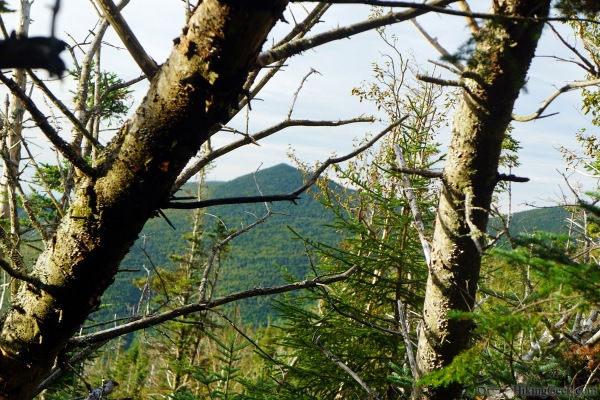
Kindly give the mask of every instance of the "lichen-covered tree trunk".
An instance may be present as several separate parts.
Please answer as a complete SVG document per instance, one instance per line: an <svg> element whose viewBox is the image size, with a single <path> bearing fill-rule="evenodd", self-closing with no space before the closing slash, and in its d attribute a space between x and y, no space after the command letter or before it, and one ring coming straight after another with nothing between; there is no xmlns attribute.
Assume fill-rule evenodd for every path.
<svg viewBox="0 0 600 400"><path fill-rule="evenodd" d="M18 400L31 398L40 382L64 350L68 340L79 328L87 316L98 307L101 295L114 278L119 264L136 238L144 224L168 198L175 178L218 124L227 120L227 110L238 98L245 79L269 31L282 13L286 2L282 0L231 1L203 0L195 11L166 62L152 78L149 91L136 113L121 129L99 160L97 176L78 175L73 202L58 230L39 259L32 274L41 284L23 284L3 322L0 337L0 399Z"/></svg>
<svg viewBox="0 0 600 400"><path fill-rule="evenodd" d="M452 310L470 311L474 304L480 270L483 233L486 229L490 204L498 176L497 168L503 139L511 117L514 104L523 85L543 27L543 22L497 18L487 22L477 38L477 45L460 80L464 85L454 119L451 142L443 175L443 186L440 197L432 246L432 260L426 291L423 314L423 323L419 332L418 353L418 369L421 376L450 364L456 355L467 348L472 325L462 320L449 318L448 312ZM545 18L549 11L549 0L494 0L494 14L522 17ZM460 397L460 385L456 384L448 387L433 388L416 386L413 395L413 399L452 399Z"/></svg>

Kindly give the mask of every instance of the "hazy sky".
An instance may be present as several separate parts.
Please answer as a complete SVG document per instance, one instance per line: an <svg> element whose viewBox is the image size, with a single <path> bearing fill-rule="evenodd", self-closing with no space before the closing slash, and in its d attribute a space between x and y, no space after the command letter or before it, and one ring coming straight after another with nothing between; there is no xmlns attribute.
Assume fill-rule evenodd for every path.
<svg viewBox="0 0 600 400"><path fill-rule="evenodd" d="M382 61L382 53L389 51L377 34L372 32L329 44L292 58L283 74L269 85L252 104L253 111L250 115L249 130L254 132L285 119L293 94L303 77L313 68L319 72L308 79L298 99L293 117L310 119L340 119L377 113L373 107L351 96L351 89L372 80L372 63ZM513 197L515 209L523 209L523 203L547 204L543 199L556 198L563 180L556 170L564 171L564 163L556 148L560 145L577 149L574 134L583 127L587 127L589 133L594 132L580 111L579 93L574 92L561 96L546 112L561 112L556 116L527 123L515 123L513 134L523 147L520 156L522 164L514 173L531 178L531 183L514 185ZM325 159L334 152L340 155L350 151L354 140L359 139L369 132L378 132L383 126L376 124L363 124L338 128L294 128L262 142L260 147L252 146L219 159L208 179L228 180L255 170L262 164L262 168L289 161L286 154L291 146L302 160L311 163ZM178 36L184 24L183 2L179 0L132 0L123 13L148 53L159 63L163 63L173 46L172 39ZM544 56L560 53L570 59L549 30L545 29L543 39L532 67L526 91L517 102L516 114L529 115L557 88L570 81L582 79L582 73L570 64L558 62ZM70 44L83 41L98 19L90 1L62 0L62 7L57 26L57 34ZM469 33L462 18L431 14L418 20L451 53L467 40ZM409 22L388 28L388 33L397 35L400 50L408 57L414 57L424 70L433 70L427 59L439 60L439 56ZM103 68L116 72L125 80L139 76L139 69L124 50L118 38L111 31L106 38L107 45L103 47ZM333 6L318 28L322 31L365 19L371 14L368 5ZM32 13L35 19L30 35L48 35L49 6L54 2L47 0L35 0ZM55 87L68 100L71 83L66 79ZM232 138L231 134L219 133L212 143L217 148ZM246 129L242 114L230 124L239 129ZM146 83L136 84L138 100L145 93ZM14 29L14 16L4 15L8 29ZM274 32L274 36L286 31L291 25L282 24ZM449 128L440 131L440 140L447 143ZM297 6L295 16L300 19L306 14ZM8 1L16 9L17 1ZM453 78L451 74L444 73L445 78ZM293 17L288 14L287 19L292 23ZM65 127L64 137L70 134Z"/></svg>

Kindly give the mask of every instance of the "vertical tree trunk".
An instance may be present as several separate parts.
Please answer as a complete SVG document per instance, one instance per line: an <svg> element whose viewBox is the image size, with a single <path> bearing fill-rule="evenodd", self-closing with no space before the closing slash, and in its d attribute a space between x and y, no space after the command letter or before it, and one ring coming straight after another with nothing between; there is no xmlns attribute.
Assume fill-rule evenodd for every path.
<svg viewBox="0 0 600 400"><path fill-rule="evenodd" d="M463 320L457 320L447 317L450 310L470 311L474 304L480 270L483 234L486 230L489 209L494 188L497 182L497 170L502 141L511 118L514 103L524 83L544 22L503 19L487 21L477 38L477 45L462 76L464 86L454 119L451 142L443 175L443 186L438 206L432 249L432 257L425 298L422 324L419 334L417 357L418 371L421 376L450 364L456 355L467 348L472 326ZM549 10L550 0L494 0L494 14L528 17L547 17ZM439 388L415 386L412 399L460 399L461 389L459 384Z"/></svg>

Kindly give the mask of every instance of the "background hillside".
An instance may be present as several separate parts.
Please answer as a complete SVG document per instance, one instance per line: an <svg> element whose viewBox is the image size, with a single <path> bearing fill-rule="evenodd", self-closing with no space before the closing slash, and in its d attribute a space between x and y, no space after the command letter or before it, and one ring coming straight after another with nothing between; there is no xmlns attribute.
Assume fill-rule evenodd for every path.
<svg viewBox="0 0 600 400"><path fill-rule="evenodd" d="M340 234L327 227L333 220L333 216L325 210L312 194L305 194L296 203L280 202L269 204L271 211L278 213L256 228L234 239L228 256L221 268L221 276L217 295L258 287L284 283L284 276L288 273L298 278L306 275L309 265L303 244L292 231L313 240L334 244L340 241ZM169 268L175 265L168 257L172 254L182 254L188 242L181 236L190 233L192 210L165 210L168 219L177 229L172 229L165 220L157 217L147 223L139 239L121 265L120 270L127 271L119 274L115 283L104 296L102 309L94 316L94 320L104 320L131 315L131 311L140 299L141 292L131 281L146 276L146 269L153 273L152 265ZM303 175L298 169L285 164L281 164L256 173L256 179L264 195L289 193L303 185ZM205 209L205 222L210 225L217 217L224 221L228 229L239 228L251 224L266 213L265 204L219 205ZM206 199L260 195L254 177L251 173L228 182L207 182ZM266 322L269 298L248 299L242 304L244 321L251 323ZM189 184L184 187L180 196L196 195L197 185ZM332 183L335 190L343 190L341 186Z"/></svg>
<svg viewBox="0 0 600 400"><path fill-rule="evenodd" d="M222 265L221 278L217 295L263 286L264 287L284 282L284 276L288 273L300 279L309 273L309 263L302 243L292 231L313 240L333 244L339 242L341 234L328 227L333 221L333 216L325 210L312 194L303 194L297 204L282 202L270 204L271 210L282 214L274 215L263 224L233 240L230 254ZM154 272L152 265L163 268L171 268L175 265L168 255L184 253L187 243L183 236L191 231L191 210L166 210L165 214L176 229L172 229L164 219L156 217L148 222L139 238L122 264L116 282L105 295L101 310L93 316L96 321L127 317L140 300L141 291L132 282ZM511 229L513 235L541 230L558 233L566 233L565 217L569 214L563 209L558 207L520 212L513 215ZM256 179L264 195L288 193L302 185L302 172L284 163L255 173ZM266 213L265 204L243 204L211 207L206 209L206 223L210 225L217 217L222 219L229 229L247 226ZM228 182L207 182L206 199L259 195L254 176L250 173ZM241 305L244 323L265 324L269 317L268 297L245 300ZM193 184L187 184L179 195L195 195L198 187ZM332 183L335 190L342 191L342 187ZM492 220L490 226L498 226L498 220Z"/></svg>

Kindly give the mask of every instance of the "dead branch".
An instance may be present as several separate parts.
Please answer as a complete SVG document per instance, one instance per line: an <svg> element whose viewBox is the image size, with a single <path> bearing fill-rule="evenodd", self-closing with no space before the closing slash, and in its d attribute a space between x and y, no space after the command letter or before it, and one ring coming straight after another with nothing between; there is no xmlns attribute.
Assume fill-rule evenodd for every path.
<svg viewBox="0 0 600 400"><path fill-rule="evenodd" d="M289 194L285 194L265 196L257 196L230 198L215 199L184 203L170 202L166 203L162 208L172 208L185 209L204 208L217 205L232 204L260 203L278 201L294 201L299 199L298 195L304 192L316 182L320 176L330 165L340 163L354 157L369 148L380 139L406 119L408 117L403 117L402 119L392 124L385 129L364 145L359 147L354 151L344 156L328 159L316 170L308 181L303 185Z"/></svg>
<svg viewBox="0 0 600 400"><path fill-rule="evenodd" d="M419 170L402 167L391 167L390 170L397 172L404 173L402 174L416 175L428 178L442 178L444 174L440 171L428 170Z"/></svg>
<svg viewBox="0 0 600 400"><path fill-rule="evenodd" d="M421 81L435 84L443 86L458 87L463 87L465 86L463 82L462 81L452 80L448 80L429 76L420 74L416 74L416 78Z"/></svg>
<svg viewBox="0 0 600 400"><path fill-rule="evenodd" d="M436 38L431 37L425 29L419 24L415 18L410 21L415 27L425 38L440 54L443 57L448 60L453 59L448 51L440 44ZM464 66L458 60L454 60L450 63L460 71L464 71Z"/></svg>
<svg viewBox="0 0 600 400"><path fill-rule="evenodd" d="M321 75L321 73L316 70L312 68L311 69L303 78L297 89L294 93L292 97L292 102L290 106L290 108L287 115L287 120L290 120L299 94L303 87L309 76L316 73L317 74Z"/></svg>
<svg viewBox="0 0 600 400"><path fill-rule="evenodd" d="M48 122L46 118L37 107L31 98L21 89L17 83L0 72L0 81L6 85L10 89L13 94L21 100L37 125L40 129L65 158L83 173L88 176L95 176L96 172L81 156L74 148L61 138L57 132Z"/></svg>
<svg viewBox="0 0 600 400"><path fill-rule="evenodd" d="M149 80L159 69L158 65L156 63L146 52L121 14L118 8L113 2L112 0L96 0L102 10L104 15L108 20L142 71Z"/></svg>
<svg viewBox="0 0 600 400"><path fill-rule="evenodd" d="M548 23L547 27L548 25L556 37L560 40L562 44L566 47L580 59L582 63L575 63L580 66L590 74L594 76L598 75L598 71L597 71L595 66L582 54L573 46L569 44L555 28L552 24Z"/></svg>
<svg viewBox="0 0 600 400"><path fill-rule="evenodd" d="M497 174L497 180L498 182L502 181L515 182L522 183L529 182L531 178L523 177L519 177L513 174Z"/></svg>
<svg viewBox="0 0 600 400"><path fill-rule="evenodd" d="M11 278L19 280L25 282L29 283L37 288L46 288L47 290L47 285L37 278L29 275L25 272L16 269L11 266L10 263L0 258L0 268L6 272ZM4 229L0 228L1 235L5 236Z"/></svg>
<svg viewBox="0 0 600 400"><path fill-rule="evenodd" d="M581 88L596 85L600 85L600 79L596 79L594 80L570 83L564 86L555 91L547 100L543 102L539 109L534 113L528 116L522 116L512 115L512 119L519 122L525 122L530 121L536 119L543 118L541 115L550 104L560 95L567 92ZM543 116L546 117L553 115L555 115L558 113L553 113Z"/></svg>
<svg viewBox="0 0 600 400"><path fill-rule="evenodd" d="M471 31L471 33L475 35L479 33L480 29L480 28L476 21L473 17L469 16L465 16L468 25ZM470 15L472 14L472 12L466 0L459 0L458 3L459 6L462 11Z"/></svg>
<svg viewBox="0 0 600 400"><path fill-rule="evenodd" d="M293 41L260 53L258 57L260 66L265 66L280 60L330 42L346 38L371 30L411 19L432 11L445 10L444 7L459 0L435 0L426 4L419 4L402 2L405 7L409 7L412 9L407 11L388 14L383 16L344 27L331 30L327 32L305 39ZM336 1L330 1L330 3L336 3Z"/></svg>
<svg viewBox="0 0 600 400"><path fill-rule="evenodd" d="M340 281L345 280L358 270L359 266L355 265L342 273L324 278L300 281L288 284L264 288L255 288L227 295L211 301L191 303L153 316L142 318L141 317L123 325L102 331L73 338L68 341L70 346L80 346L112 339L134 331L149 328L181 316L196 312L204 311L237 301L248 298L278 294L308 288L312 288L324 285L328 285Z"/></svg>
<svg viewBox="0 0 600 400"><path fill-rule="evenodd" d="M427 239L425 232L426 230L422 215L419 208L417 199L412 187L411 183L406 174L402 174L403 186L403 192L408 200L415 225L422 247L428 268L428 269L432 267L431 260L431 245ZM395 142L394 149L397 164L403 169L407 169L407 165L404 156L403 152L399 145Z"/></svg>
<svg viewBox="0 0 600 400"><path fill-rule="evenodd" d="M407 356L409 363L410 369L414 379L418 379L419 373L417 369L417 364L415 359L415 355L409 333L408 327L406 321L406 316L404 310L404 306L401 300L397 300L398 314L399 325L400 325L403 338L405 345Z"/></svg>
<svg viewBox="0 0 600 400"><path fill-rule="evenodd" d="M433 12L450 15L490 20L500 20L502 19L511 21L540 21L545 22L549 21L564 22L578 21L599 24L596 19L572 17L548 17L544 18L519 16L502 14L495 14L471 12L460 11L452 9L446 8L442 5L432 2L427 4L402 1L374 0L327 0L326 2L330 4L356 4L386 7L411 8L424 12ZM291 2L320 2L323 0L291 0ZM457 0L447 3L449 4L461 0Z"/></svg>
<svg viewBox="0 0 600 400"><path fill-rule="evenodd" d="M314 341L315 344L323 351L327 358L328 358L341 368L349 375L368 393L369 397L376 399L380 399L371 388L349 367L326 348L319 340L320 337L316 337Z"/></svg>
<svg viewBox="0 0 600 400"><path fill-rule="evenodd" d="M340 126L353 123L366 122L374 122L374 118L370 117L360 117L347 120L329 121L293 120L286 120L282 122L252 135L243 134L244 138L212 151L184 170L177 179L171 192L173 195L185 183L192 177L212 161L241 147L250 144L254 144L263 139L286 128L294 126Z"/></svg>
<svg viewBox="0 0 600 400"><path fill-rule="evenodd" d="M212 248L207 258L206 266L205 266L198 291L201 301L206 301L206 289L208 281L208 277L213 265L214 259L218 253L218 251L235 238L251 230L264 222L273 214L269 209L266 214L252 223L230 234L220 242Z"/></svg>
<svg viewBox="0 0 600 400"><path fill-rule="evenodd" d="M252 85L261 71L260 67L251 72L244 85L244 90L249 91L249 95L243 98L238 105L237 109L232 108L230 111L230 117L233 118L239 110L249 104L250 100L254 98L282 67L287 59L282 59L263 76L259 83L252 87ZM321 21L321 18L330 7L330 4L318 3L315 7L307 16L303 21L295 25L292 29L283 39L276 43L274 47L280 46L294 39L302 39L317 23Z"/></svg>
<svg viewBox="0 0 600 400"><path fill-rule="evenodd" d="M39 77L31 70L26 70L29 76L42 91L73 125L79 133L83 135L92 145L98 149L102 149L103 147L92 135L86 128L82 122L67 108L61 100L57 98Z"/></svg>

